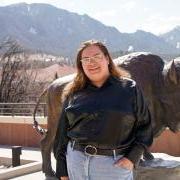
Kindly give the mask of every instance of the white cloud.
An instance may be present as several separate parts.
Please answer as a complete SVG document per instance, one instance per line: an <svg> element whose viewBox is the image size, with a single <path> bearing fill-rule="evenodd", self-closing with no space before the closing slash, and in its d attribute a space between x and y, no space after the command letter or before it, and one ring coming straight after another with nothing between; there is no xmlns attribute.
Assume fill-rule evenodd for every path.
<svg viewBox="0 0 180 180"><path fill-rule="evenodd" d="M103 11L91 14L89 15L92 17L100 21L105 24L111 26L109 25L114 25L110 23L112 23L112 19L116 19L117 17L117 11L115 10L106 10L108 11Z"/></svg>
<svg viewBox="0 0 180 180"><path fill-rule="evenodd" d="M57 5L60 4L59 2L61 2L62 5L63 1L65 2L65 0L57 1L59 0L45 0L47 1L41 0L7 0L9 1L5 0L1 0L0 3L1 6L5 5L14 4L18 3L25 2L29 4L34 3L44 3ZM72 7L73 1L72 3L68 1L64 4L66 4L71 5Z"/></svg>
<svg viewBox="0 0 180 180"><path fill-rule="evenodd" d="M64 2L60 1L60 2L56 0L56 2L55 0L53 4L57 6L59 8L65 9L67 10L74 11L72 10L76 8L76 6L75 2L71 1L67 1L63 3ZM62 5L62 3L63 4L63 8Z"/></svg>
<svg viewBox="0 0 180 180"><path fill-rule="evenodd" d="M123 4L122 3L122 7L125 11L130 12L136 7L136 2L134 1L131 1L127 2Z"/></svg>
<svg viewBox="0 0 180 180"><path fill-rule="evenodd" d="M144 10L143 11L146 13L151 9L146 7L142 9Z"/></svg>
<svg viewBox="0 0 180 180"><path fill-rule="evenodd" d="M11 4L21 3L25 1L23 0L7 0L9 1L5 0L1 0L0 3L1 6L3 6ZM25 2L30 3L35 2L32 0L29 0Z"/></svg>
<svg viewBox="0 0 180 180"><path fill-rule="evenodd" d="M173 16L169 17L164 17L160 15L157 14L157 15L152 16L147 19L146 23L145 23L138 27L146 31L153 32L155 34L161 34L169 31L179 24L180 24L180 17Z"/></svg>
<svg viewBox="0 0 180 180"><path fill-rule="evenodd" d="M101 11L96 13L94 13L93 17L97 18L98 19L105 19L111 17L115 17L117 12L114 10L109 10L105 11Z"/></svg>

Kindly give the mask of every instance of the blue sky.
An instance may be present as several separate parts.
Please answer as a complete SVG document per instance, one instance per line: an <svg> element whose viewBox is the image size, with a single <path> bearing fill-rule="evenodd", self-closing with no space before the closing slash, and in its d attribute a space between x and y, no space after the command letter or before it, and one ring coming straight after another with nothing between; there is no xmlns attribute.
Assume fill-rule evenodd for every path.
<svg viewBox="0 0 180 180"><path fill-rule="evenodd" d="M0 0L0 6L2 6L21 2L32 3L43 3L45 2L53 5L57 7L81 14L87 14L92 17L102 22L103 24L116 27L120 32L134 32L138 29L144 30L156 34L158 34L166 32L178 25L180 26L180 0L113 0L109 1L101 0L45 0L47 1L41 0Z"/></svg>

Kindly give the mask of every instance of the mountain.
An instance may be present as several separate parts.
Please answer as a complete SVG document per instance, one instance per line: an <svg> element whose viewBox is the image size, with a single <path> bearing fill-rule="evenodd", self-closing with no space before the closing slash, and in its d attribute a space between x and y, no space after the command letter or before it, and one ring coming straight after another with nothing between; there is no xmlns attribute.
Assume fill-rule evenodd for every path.
<svg viewBox="0 0 180 180"><path fill-rule="evenodd" d="M79 14L70 12L66 10L60 9L48 4L32 4L20 3L2 7L0 7L0 25L1 29L0 34L0 39L7 37L7 36L17 40L19 42L26 48L35 51L40 51L52 54L61 55L71 57L76 54L76 50L79 46L80 42L90 39L97 39L107 44L108 48L112 51L126 51L129 49L136 51L150 51L157 54L160 53L176 53L177 49L167 42L162 38L147 32L139 30L134 33L122 33L118 31L115 27L106 26L100 22L92 18L87 15L79 15Z"/></svg>
<svg viewBox="0 0 180 180"><path fill-rule="evenodd" d="M180 26L178 26L176 27L170 31L161 35L160 37L162 37L166 42L170 44L175 48L179 50L180 53Z"/></svg>
<svg viewBox="0 0 180 180"><path fill-rule="evenodd" d="M171 52L174 53L175 53L175 49L170 45L167 43L166 43L164 39L155 35L151 33L140 30L137 30L135 33L129 34L131 41L131 45L132 43L135 48L135 50L140 51L149 51L160 54L160 53L167 54L167 52L173 51Z"/></svg>

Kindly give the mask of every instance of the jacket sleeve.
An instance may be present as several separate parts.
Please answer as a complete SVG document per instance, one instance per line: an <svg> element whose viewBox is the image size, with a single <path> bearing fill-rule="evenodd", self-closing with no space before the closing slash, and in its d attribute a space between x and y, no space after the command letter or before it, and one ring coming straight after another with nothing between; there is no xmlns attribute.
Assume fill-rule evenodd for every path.
<svg viewBox="0 0 180 180"><path fill-rule="evenodd" d="M53 151L56 161L56 177L60 178L60 177L64 176L68 176L67 169L66 157L66 153L68 141L69 140L67 136L68 121L66 116L65 109L67 106L67 100L66 100L63 105L59 120L58 125L54 142Z"/></svg>
<svg viewBox="0 0 180 180"><path fill-rule="evenodd" d="M148 108L143 97L142 93L138 87L135 87L135 104L134 102L136 120L135 129L135 140L133 144L131 150L124 156L126 157L134 163L134 164L135 169L138 165L141 157L146 149L152 144L153 140L153 134L151 120L151 116Z"/></svg>

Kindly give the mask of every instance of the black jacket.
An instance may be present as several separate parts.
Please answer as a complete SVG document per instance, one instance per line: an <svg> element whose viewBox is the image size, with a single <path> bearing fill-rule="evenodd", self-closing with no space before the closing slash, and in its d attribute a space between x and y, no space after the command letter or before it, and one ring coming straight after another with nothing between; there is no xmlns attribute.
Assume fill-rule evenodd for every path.
<svg viewBox="0 0 180 180"><path fill-rule="evenodd" d="M134 163L135 167L138 165L140 158L144 151L144 149L151 145L153 140L152 130L150 114L141 92L133 80L125 78L120 79L110 76L101 88L96 87L89 82L84 89L77 92L68 100L65 101L59 122L54 144L54 154L57 161L56 173L57 177L68 176L67 171L66 158L65 153L66 155L67 144L70 139L74 139L80 143L94 145L100 148L104 148L111 149L125 147L130 147L130 150L124 155Z"/></svg>

